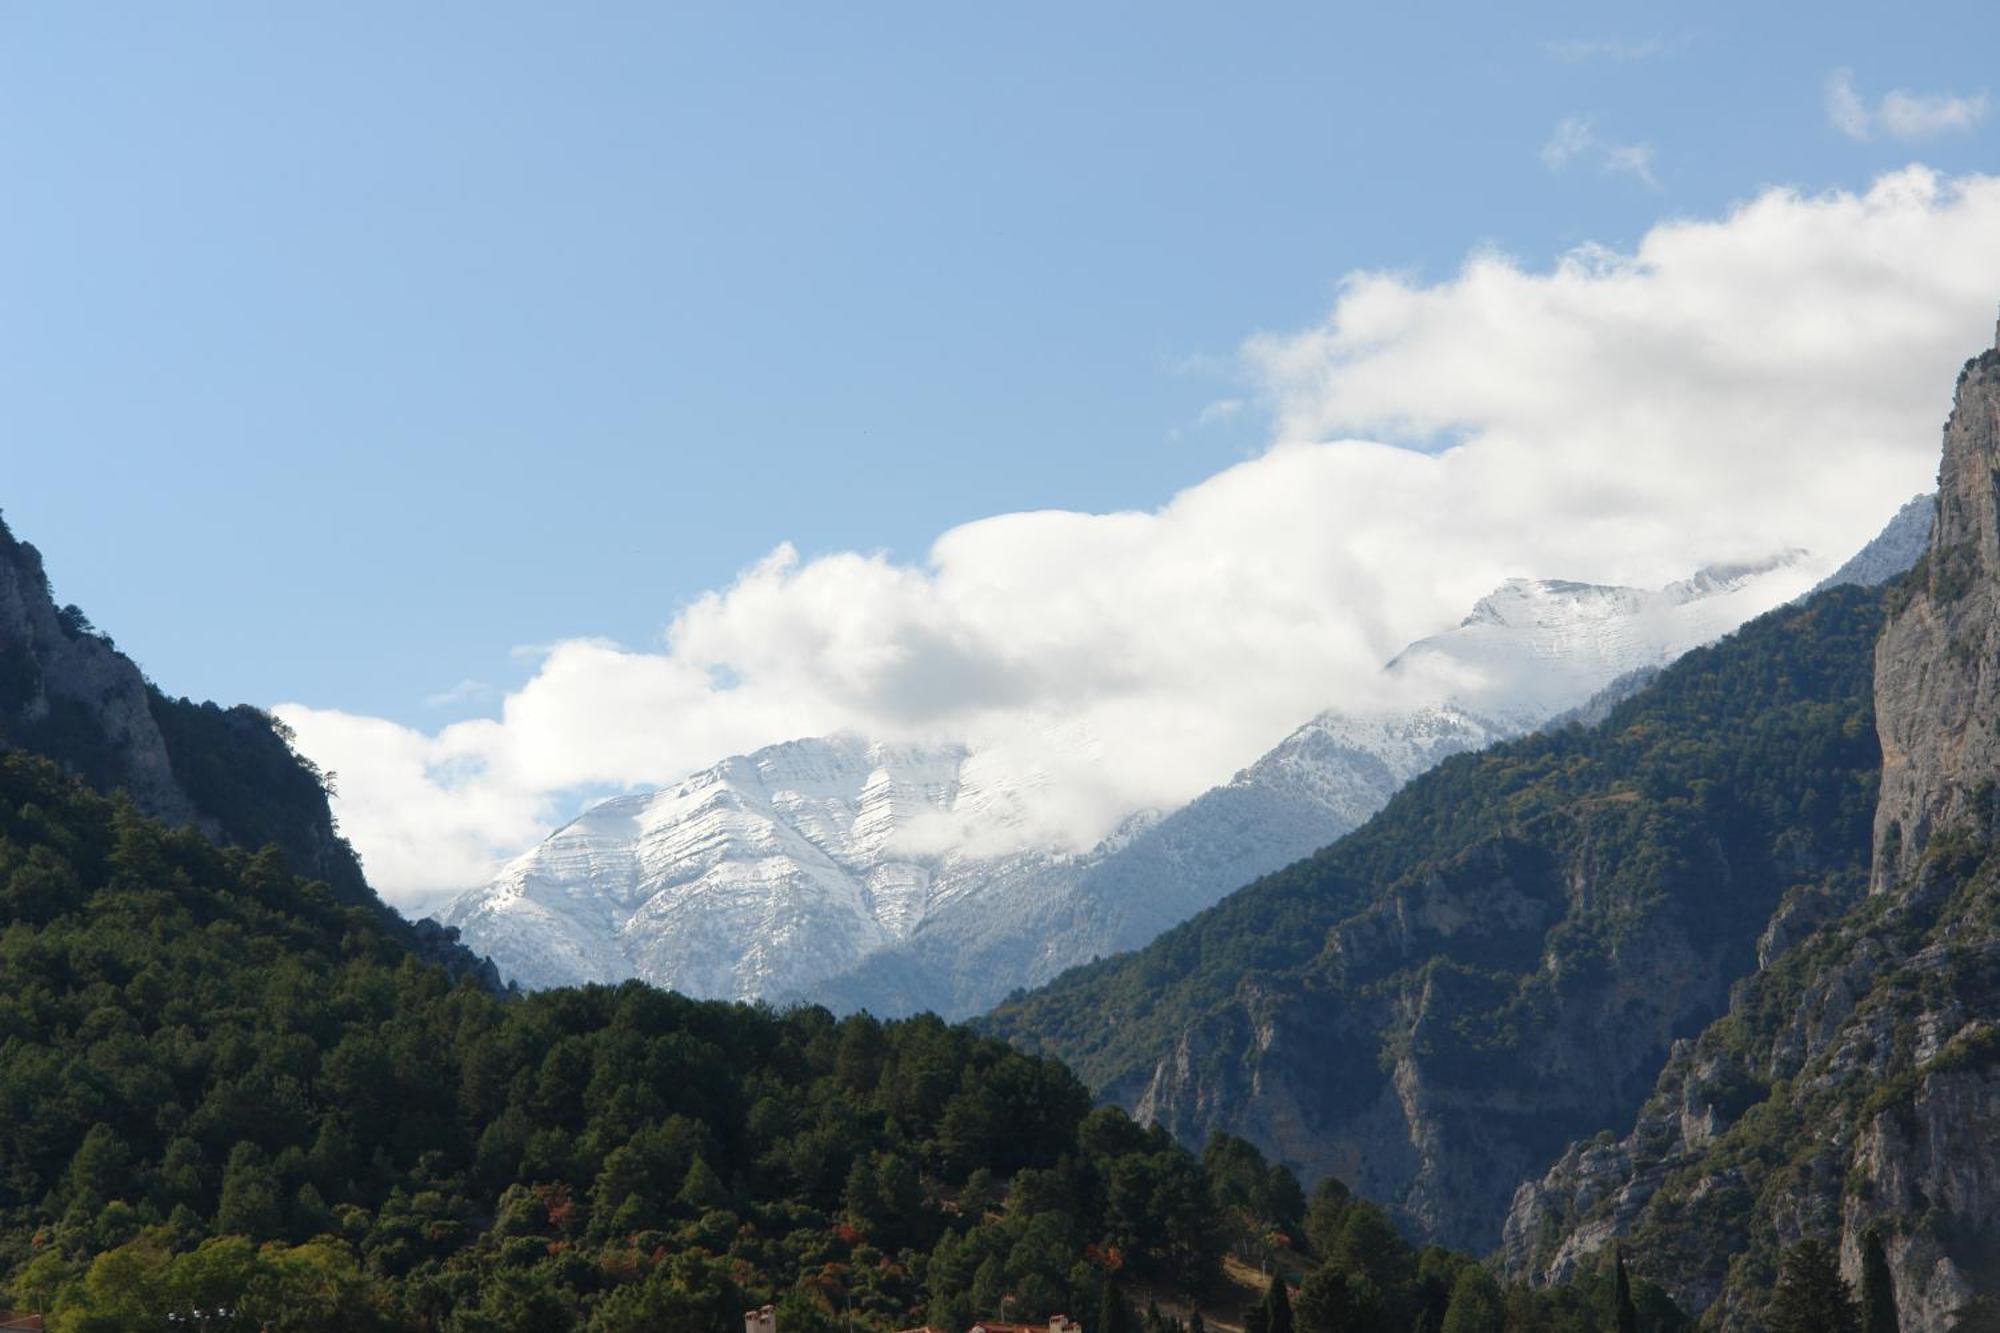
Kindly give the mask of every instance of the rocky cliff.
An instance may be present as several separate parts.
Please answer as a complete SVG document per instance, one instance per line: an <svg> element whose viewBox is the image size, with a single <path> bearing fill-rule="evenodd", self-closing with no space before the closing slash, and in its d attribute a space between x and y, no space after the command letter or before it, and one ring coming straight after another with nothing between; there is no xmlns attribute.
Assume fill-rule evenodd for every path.
<svg viewBox="0 0 2000 1333"><path fill-rule="evenodd" d="M76 607L58 608L39 552L0 525L0 745L46 753L101 789L124 788L143 811L180 824L197 818L193 802L176 781L165 738L153 717L151 690L136 666L90 626Z"/></svg>
<svg viewBox="0 0 2000 1333"><path fill-rule="evenodd" d="M247 705L228 708L165 695L74 606L58 606L39 551L0 524L0 750L19 749L47 756L101 791L123 791L140 810L175 824L193 824L214 841L254 849L276 845L295 873L325 882L342 902L379 912L416 953L498 986L497 972L456 944L456 935L433 926L413 927L381 903L366 883L358 859L335 827L323 774L293 750L283 724Z"/></svg>
<svg viewBox="0 0 2000 1333"><path fill-rule="evenodd" d="M74 606L58 607L39 552L0 526L0 747L26 749L54 759L101 790L123 790L141 810L174 823L194 823L212 838L254 848L277 843L297 873L322 879L348 901L374 903L357 860L334 826L321 774L292 750L281 724L252 707L224 708L166 696Z"/></svg>
<svg viewBox="0 0 2000 1333"><path fill-rule="evenodd" d="M1859 1279L1861 1237L1871 1225L1884 1231L1905 1333L1942 1333L1975 1295L2000 1293L2000 859L1993 854L2000 766L2000 495L2000 349L1966 365L1944 438L1935 526L1924 559L1890 595L1890 614L1874 653L1873 694L1883 760L1867 896L1847 904L1831 893L1795 892L1763 933L1757 972L1737 989L1726 1017L1676 1049L1630 1133L1571 1146L1549 1173L1521 1187L1505 1225L1504 1262L1512 1273L1543 1281L1569 1275L1617 1236L1634 1266L1721 1328L1756 1327L1780 1249L1810 1235L1838 1242L1846 1275Z"/></svg>
<svg viewBox="0 0 2000 1333"><path fill-rule="evenodd" d="M1877 708L1884 753L1881 802L1875 827L1877 891L1885 889L1920 862L1933 834L1963 817L1972 794L2000 772L2000 571L2000 349L1991 349L1965 366L1944 435L1935 523L1929 548L1906 601L1885 630L1877 655Z"/></svg>
<svg viewBox="0 0 2000 1333"><path fill-rule="evenodd" d="M989 1023L1031 1049L1062 1055L1104 1095L1196 1143L1218 1128L1245 1136L1311 1178L1331 1173L1386 1204L1420 1237L1483 1250L1496 1242L1516 1185L1579 1135L1630 1120L1676 1040L1694 1034L1725 1009L1731 982L1755 968L1759 936L1787 896L1804 884L1838 898L1862 891L1878 761L1869 698L1870 655L1879 624L1879 593L1840 588L1755 622L1719 645L1689 654L1593 728L1568 727L1448 760L1404 789L1369 825L1312 858L1249 887L1137 953L1077 971L996 1011Z"/></svg>

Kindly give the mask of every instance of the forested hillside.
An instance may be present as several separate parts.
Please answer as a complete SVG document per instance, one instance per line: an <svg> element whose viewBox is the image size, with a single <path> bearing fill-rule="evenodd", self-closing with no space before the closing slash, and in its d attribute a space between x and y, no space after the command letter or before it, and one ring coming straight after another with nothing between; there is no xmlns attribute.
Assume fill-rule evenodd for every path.
<svg viewBox="0 0 2000 1333"><path fill-rule="evenodd" d="M1449 760L1405 789L1371 824L1332 847L1244 890L1141 951L1080 969L999 1009L987 1027L1028 1049L1065 1058L1099 1093L1168 1125L1186 1142L1228 1129L1311 1175L1330 1173L1387 1202L1420 1234L1476 1249L1493 1245L1516 1184L1579 1138L1626 1120L1647 1094L1671 1044L1723 1012L1731 982L1756 968L1760 934L1800 932L1862 893L1879 758L1870 700L1870 652L1881 621L1880 592L1844 587L1757 620L1720 644L1691 653L1595 728L1569 727Z"/></svg>
<svg viewBox="0 0 2000 1333"><path fill-rule="evenodd" d="M1480 1301L1499 1289L1464 1256L1410 1249L1379 1210L1329 1181L1308 1206L1294 1179L1241 1141L1217 1139L1199 1159L1114 1109L1091 1110L1083 1087L1059 1065L927 1017L895 1023L691 1000L636 984L501 998L415 958L373 912L286 872L278 854L225 849L92 792L42 759L15 754L0 757L0 1266L16 1304L52 1311L58 1329L154 1329L170 1316L207 1329L736 1330L744 1307L777 1301L785 1330L965 1325L975 1314L1076 1312L1116 1333L1133 1298L1229 1300L1223 1259L1309 1265L1318 1301L1301 1328L1403 1330L1414 1317L1443 1322L1461 1285ZM1512 1295L1507 1327L1582 1332L1609 1310L1610 1286L1595 1269L1559 1292ZM1648 1333L1678 1326L1670 1303L1650 1297Z"/></svg>
<svg viewBox="0 0 2000 1333"><path fill-rule="evenodd" d="M455 934L428 922L410 923L381 903L368 884L357 856L339 832L329 806L329 777L294 750L285 725L260 709L175 698L154 685L74 603L59 607L40 553L0 522L0 752L16 748L46 757L102 792L121 791L141 810L174 825L190 824L215 841L248 849L276 847L291 870L324 882L340 902L368 910L405 945L497 989L498 971L457 944Z"/></svg>

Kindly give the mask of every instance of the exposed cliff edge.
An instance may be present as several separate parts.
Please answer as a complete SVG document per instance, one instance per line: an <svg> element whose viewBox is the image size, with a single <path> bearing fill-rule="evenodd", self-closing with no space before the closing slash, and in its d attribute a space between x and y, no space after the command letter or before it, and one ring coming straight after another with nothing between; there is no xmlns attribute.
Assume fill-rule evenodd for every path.
<svg viewBox="0 0 2000 1333"><path fill-rule="evenodd" d="M333 822L323 774L291 748L289 733L277 720L256 708L193 702L164 694L74 606L58 606L39 551L0 524L0 750L19 749L47 756L103 792L123 791L141 811L174 824L193 824L213 841L253 849L276 844L294 873L325 882L342 902L380 911L418 955L479 976L492 987L499 975L435 925L413 926L380 902L366 882L358 859Z"/></svg>
<svg viewBox="0 0 2000 1333"><path fill-rule="evenodd" d="M1798 893L1764 933L1758 973L1736 990L1728 1015L1676 1050L1630 1134L1571 1146L1550 1172L1520 1188L1505 1227L1504 1264L1514 1274L1547 1281L1573 1272L1613 1238L1622 1238L1633 1266L1721 1328L1756 1327L1779 1249L1809 1235L1837 1242L1848 1278L1859 1279L1862 1235L1872 1226L1884 1231L1904 1333L1943 1333L1975 1295L2000 1292L2000 858L1994 854L2000 764L2000 350L1990 350L1966 365L1945 434L1935 524L1926 555L1894 591L1874 657L1874 700L1883 760L1867 897L1854 905Z"/></svg>

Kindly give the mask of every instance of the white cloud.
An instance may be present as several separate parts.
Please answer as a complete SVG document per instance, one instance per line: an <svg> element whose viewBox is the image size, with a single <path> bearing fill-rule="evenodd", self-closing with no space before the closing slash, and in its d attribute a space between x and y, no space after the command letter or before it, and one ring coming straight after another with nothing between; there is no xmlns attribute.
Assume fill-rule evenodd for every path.
<svg viewBox="0 0 2000 1333"><path fill-rule="evenodd" d="M1590 118L1572 115L1559 121L1539 151L1540 160L1550 172L1560 172L1580 159L1592 158L1605 173L1631 175L1649 188L1658 189L1659 183L1653 170L1654 150L1649 144L1607 142L1598 135Z"/></svg>
<svg viewBox="0 0 2000 1333"><path fill-rule="evenodd" d="M1595 146L1597 141L1587 117L1568 117L1558 122L1539 154L1544 165L1552 171L1562 170L1572 161Z"/></svg>
<svg viewBox="0 0 2000 1333"><path fill-rule="evenodd" d="M1686 49L1692 43L1692 35L1684 34L1673 38L1655 36L1637 40L1607 39L1569 39L1544 43L1544 50L1553 58L1566 63L1587 63L1599 61L1625 63L1647 60L1675 54Z"/></svg>
<svg viewBox="0 0 2000 1333"><path fill-rule="evenodd" d="M1824 103L1829 122L1837 131L1857 141L1867 141L1880 136L1906 141L1928 138L1947 132L1964 132L1973 129L1985 116L1990 102L1985 90L1970 96L1913 93L1905 90L1891 90L1872 109L1856 89L1851 69L1838 69L1829 74L1824 87Z"/></svg>
<svg viewBox="0 0 2000 1333"><path fill-rule="evenodd" d="M497 716L428 732L293 704L279 708L308 754L340 775L339 813L377 885L401 903L481 879L495 857L532 843L587 790L660 784L729 753L842 728L885 737L963 737L992 752L994 766L1038 771L1039 819L1082 839L1130 809L1178 801L1225 777L1322 706L1369 703L1385 656L1449 623L1502 578L1519 573L1658 586L1701 565L1797 545L1842 558L1934 477L1940 428L1957 365L1989 338L2000 281L2000 179L1945 180L1912 168L1857 194L1770 191L1713 220L1660 223L1628 254L1585 247L1543 271L1485 252L1435 284L1386 273L1350 274L1320 326L1253 338L1241 359L1274 426L1271 448L1144 513L1010 513L949 530L917 565L851 552L802 561L787 545L674 616L661 646L644 652L586 639L555 645Z"/></svg>
<svg viewBox="0 0 2000 1333"><path fill-rule="evenodd" d="M1608 172L1632 175L1650 188L1657 190L1661 187L1652 169L1654 149L1648 144L1607 145L1602 166Z"/></svg>
<svg viewBox="0 0 2000 1333"><path fill-rule="evenodd" d="M449 688L427 695L424 700L426 706L434 708L447 708L493 698L500 692L491 683L469 678L461 680Z"/></svg>

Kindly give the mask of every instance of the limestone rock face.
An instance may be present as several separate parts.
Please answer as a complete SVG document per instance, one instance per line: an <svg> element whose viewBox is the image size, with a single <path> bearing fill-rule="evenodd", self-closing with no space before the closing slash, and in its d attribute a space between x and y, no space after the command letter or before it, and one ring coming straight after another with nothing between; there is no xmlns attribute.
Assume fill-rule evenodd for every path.
<svg viewBox="0 0 2000 1333"><path fill-rule="evenodd" d="M1573 1144L1544 1176L1521 1185L1503 1229L1502 1263L1514 1277L1560 1281L1620 1237L1632 1265L1718 1328L1757 1328L1782 1248L1810 1235L1838 1242L1846 1276L1858 1282L1864 1232L1882 1229L1904 1333L1945 1333L1975 1294L2000 1291L2000 859L1993 854L2000 815L2000 445L2000 349L1967 363L1945 433L1935 524L1926 554L1891 600L1874 656L1874 702L1883 759L1866 898L1851 903L1803 890L1789 894L1759 940L1758 971L1735 990L1728 1016L1676 1050L1632 1129L1622 1139Z"/></svg>
<svg viewBox="0 0 2000 1333"><path fill-rule="evenodd" d="M1956 402L1946 426L1934 531L1921 576L1914 579L1910 597L1887 625L1877 651L1877 717L1885 757L1876 831L1877 860L1872 888L1883 891L1920 860L1933 834L1965 813L1968 798L2000 769L2000 587L2000 347L1970 361L1959 379Z"/></svg>
<svg viewBox="0 0 2000 1333"><path fill-rule="evenodd" d="M123 787L142 810L178 824L195 819L195 807L175 780L165 739L151 712L147 684L136 666L72 615L57 610L38 551L0 529L0 748L59 749L69 752L55 755L100 788Z"/></svg>
<svg viewBox="0 0 2000 1333"><path fill-rule="evenodd" d="M497 970L459 944L456 931L429 923L414 926L381 902L365 882L358 859L333 822L324 775L291 749L288 732L270 716L250 706L223 707L167 696L73 607L57 607L40 553L0 524L0 750L20 749L47 757L102 792L123 791L140 810L174 824L191 824L215 842L253 849L276 845L295 874L324 881L340 900L382 915L416 955L496 990L502 985Z"/></svg>

